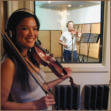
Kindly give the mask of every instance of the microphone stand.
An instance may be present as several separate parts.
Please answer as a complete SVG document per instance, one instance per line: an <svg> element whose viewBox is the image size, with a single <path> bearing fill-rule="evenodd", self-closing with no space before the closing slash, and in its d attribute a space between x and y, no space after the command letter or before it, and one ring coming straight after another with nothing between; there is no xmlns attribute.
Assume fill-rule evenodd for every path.
<svg viewBox="0 0 111 111"><path fill-rule="evenodd" d="M72 51L71 60L73 63L73 57L74 57L73 53L74 49L74 45L73 41L74 35L72 35Z"/></svg>

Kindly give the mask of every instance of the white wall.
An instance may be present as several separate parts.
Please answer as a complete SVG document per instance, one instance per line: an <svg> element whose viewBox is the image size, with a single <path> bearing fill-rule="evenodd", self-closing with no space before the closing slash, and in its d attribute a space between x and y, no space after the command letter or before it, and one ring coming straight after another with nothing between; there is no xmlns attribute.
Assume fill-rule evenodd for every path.
<svg viewBox="0 0 111 111"><path fill-rule="evenodd" d="M72 10L66 10L68 9L60 10L54 10L43 8L38 7L40 6L36 6L36 14L38 17L40 21L41 25L40 29L43 30L65 30L66 28L66 22L70 20L73 20L75 23L76 24L94 23L96 23L100 22L100 5L95 5L97 6L94 6L83 8Z"/></svg>
<svg viewBox="0 0 111 111"><path fill-rule="evenodd" d="M43 30L60 30L60 22L59 24L60 17L58 13L58 11L48 9L42 8L40 8L36 7L36 14L40 21L40 29Z"/></svg>
<svg viewBox="0 0 111 111"><path fill-rule="evenodd" d="M74 15L72 17L75 23L78 24L92 23L99 23L100 21L101 7L100 5L95 5L97 6L93 6L79 9L71 11L71 15Z"/></svg>

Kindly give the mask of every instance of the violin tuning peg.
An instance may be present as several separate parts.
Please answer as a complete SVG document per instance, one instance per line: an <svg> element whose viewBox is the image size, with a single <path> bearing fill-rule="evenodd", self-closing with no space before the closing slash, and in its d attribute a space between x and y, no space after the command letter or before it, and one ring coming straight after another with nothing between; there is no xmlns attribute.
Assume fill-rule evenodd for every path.
<svg viewBox="0 0 111 111"><path fill-rule="evenodd" d="M50 52L46 49L45 48L46 53L48 53Z"/></svg>

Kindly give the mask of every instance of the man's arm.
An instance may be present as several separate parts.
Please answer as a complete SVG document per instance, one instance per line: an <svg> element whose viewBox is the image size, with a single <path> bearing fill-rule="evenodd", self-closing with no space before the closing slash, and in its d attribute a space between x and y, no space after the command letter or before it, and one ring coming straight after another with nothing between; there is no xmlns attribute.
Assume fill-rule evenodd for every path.
<svg viewBox="0 0 111 111"><path fill-rule="evenodd" d="M64 41L59 40L59 44L63 45L66 49L67 46L66 43L62 42Z"/></svg>

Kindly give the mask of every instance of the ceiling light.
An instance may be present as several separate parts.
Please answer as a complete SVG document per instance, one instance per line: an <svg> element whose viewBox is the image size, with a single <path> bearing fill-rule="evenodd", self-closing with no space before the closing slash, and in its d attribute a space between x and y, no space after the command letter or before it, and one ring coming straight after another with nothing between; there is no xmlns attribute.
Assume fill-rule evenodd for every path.
<svg viewBox="0 0 111 111"><path fill-rule="evenodd" d="M70 5L69 3L68 7L72 7L71 3Z"/></svg>
<svg viewBox="0 0 111 111"><path fill-rule="evenodd" d="M52 1L48 1L48 4L52 3L50 2Z"/></svg>
<svg viewBox="0 0 111 111"><path fill-rule="evenodd" d="M83 5L80 5L81 8Z"/></svg>

